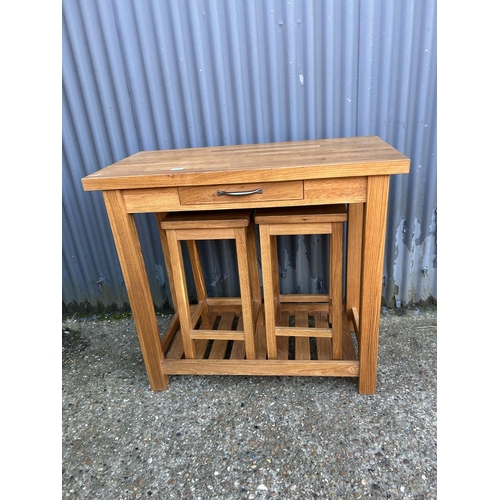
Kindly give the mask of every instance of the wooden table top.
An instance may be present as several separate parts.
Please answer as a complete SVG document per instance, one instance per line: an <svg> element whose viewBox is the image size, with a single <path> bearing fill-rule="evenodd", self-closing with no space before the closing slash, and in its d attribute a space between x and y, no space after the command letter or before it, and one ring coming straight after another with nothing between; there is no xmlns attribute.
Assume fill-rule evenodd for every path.
<svg viewBox="0 0 500 500"><path fill-rule="evenodd" d="M410 167L410 159L376 136L359 137L309 140L272 143L149 151L139 152L83 178L82 183L85 191L205 185L251 182L277 181L401 174L409 173Z"/></svg>

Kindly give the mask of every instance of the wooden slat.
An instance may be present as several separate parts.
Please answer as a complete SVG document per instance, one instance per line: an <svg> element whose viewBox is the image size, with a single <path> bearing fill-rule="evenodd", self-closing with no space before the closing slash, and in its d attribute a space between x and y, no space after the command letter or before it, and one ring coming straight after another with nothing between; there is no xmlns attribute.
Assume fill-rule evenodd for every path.
<svg viewBox="0 0 500 500"><path fill-rule="evenodd" d="M256 330L255 339L256 359L265 360L266 358L266 341L265 326L262 324L257 324Z"/></svg>
<svg viewBox="0 0 500 500"><path fill-rule="evenodd" d="M228 344L228 340L214 340L210 351L209 358L210 359L223 359L227 349Z"/></svg>
<svg viewBox="0 0 500 500"><path fill-rule="evenodd" d="M329 294L280 294L280 299L281 303L319 303L328 302L329 298Z"/></svg>
<svg viewBox="0 0 500 500"><path fill-rule="evenodd" d="M244 332L239 332L232 330L226 330L219 328L216 330L193 330L191 337L194 339L225 340L244 340ZM232 314L230 313L222 313L225 314Z"/></svg>
<svg viewBox="0 0 500 500"><path fill-rule="evenodd" d="M161 340L162 350L164 354L167 352L172 342L180 327L179 316L177 312L176 312L173 317L168 326Z"/></svg>
<svg viewBox="0 0 500 500"><path fill-rule="evenodd" d="M295 327L286 327L276 326L276 336L288 336L303 337L332 338L332 330L329 328L317 328L309 327L305 328Z"/></svg>
<svg viewBox="0 0 500 500"><path fill-rule="evenodd" d="M284 360L288 360L289 354L289 337L277 337L277 359ZM284 326L289 326L289 313L281 310L281 314L277 325Z"/></svg>
<svg viewBox="0 0 500 500"><path fill-rule="evenodd" d="M166 359L181 359L183 355L184 351L184 348L182 342L182 337L179 333L173 341L170 349L166 356Z"/></svg>
<svg viewBox="0 0 500 500"><path fill-rule="evenodd" d="M244 341L235 341L234 340L233 345L231 350L230 359L235 360L243 360L245 357L245 345Z"/></svg>
<svg viewBox="0 0 500 500"><path fill-rule="evenodd" d="M196 359L199 360L204 358L208 347L209 341L205 339L197 339L199 340L194 340L194 346L196 354Z"/></svg>
<svg viewBox="0 0 500 500"><path fill-rule="evenodd" d="M209 330L213 329L215 323L219 315L213 311L209 311L208 320L208 322L203 321L200 325L201 330L202 329Z"/></svg>
<svg viewBox="0 0 500 500"><path fill-rule="evenodd" d="M297 337L295 340L295 360L310 360L310 346L309 337ZM303 311L298 311L295 316L295 323L297 327L308 327L308 316L307 312Z"/></svg>
<svg viewBox="0 0 500 500"><path fill-rule="evenodd" d="M198 339L194 341L196 353L196 359L204 359L209 344L209 340L205 339ZM216 314L212 312L209 312L208 321L202 321L200 328L206 330L213 330L214 325L217 318Z"/></svg>
<svg viewBox="0 0 500 500"><path fill-rule="evenodd" d="M318 360L332 360L332 344L331 333L329 338L317 338L316 342L317 348ZM319 312L314 314L315 326L322 328L328 328L328 317L326 312Z"/></svg>
<svg viewBox="0 0 500 500"><path fill-rule="evenodd" d="M301 223L295 224L273 225L270 226L270 234L278 236L279 235L304 234L329 234L331 231L331 223L318 223L309 223L305 225Z"/></svg>
<svg viewBox="0 0 500 500"><path fill-rule="evenodd" d="M356 360L357 358L356 352L353 343L350 330L347 316L345 312L343 312L343 326L342 349L343 353L342 355L342 359L347 360Z"/></svg>
<svg viewBox="0 0 500 500"><path fill-rule="evenodd" d="M241 298L239 297L208 297L207 300L207 305L210 307L218 307L223 305L225 306L226 305L234 308L236 306L241 306Z"/></svg>
<svg viewBox="0 0 500 500"><path fill-rule="evenodd" d="M223 359L227 349L228 340L214 340L212 347L210 352L209 359ZM222 315L220 321L218 328L220 330L229 330L233 324L234 318L234 313L227 312Z"/></svg>
<svg viewBox="0 0 500 500"><path fill-rule="evenodd" d="M336 360L332 361L318 360L299 361L293 360L238 360L212 359L200 361L188 359L177 360L171 359L164 359L161 364L164 374L179 375L185 374L194 375L250 375L273 376L330 376L357 377L359 373L359 361Z"/></svg>
<svg viewBox="0 0 500 500"><path fill-rule="evenodd" d="M315 312L319 312L323 311L328 312L329 308L329 304L327 302L323 303L294 303L286 302L281 304L281 309L289 311L304 311L310 313L308 314L312 314Z"/></svg>
<svg viewBox="0 0 500 500"><path fill-rule="evenodd" d="M279 375L294 375L293 370L300 371L300 374L314 376L318 374L336 376L353 376L353 365L348 365L347 371L351 374L344 375L325 374L322 366L318 373L318 366L314 364L314 360L310 361L306 360L302 363L313 363L292 367L285 367L284 371L274 373L266 369L265 350L263 357L261 348L265 349L265 341L262 337L259 342L257 335L256 341L257 353L262 354L257 361L265 363L250 366L247 370L252 372L248 374L246 368L242 369L242 374ZM198 374L205 373L204 366L207 360L200 361L199 371L191 364L191 360L181 359L183 352L181 335L179 333L175 338L166 359L188 361L185 372L179 365L169 365L168 371L173 367L181 373ZM357 362L357 357L349 329L347 314L343 312L343 360ZM335 363L332 359L332 347L331 338L316 338L318 361L328 361ZM244 341L234 341L230 356L230 360L245 364L253 360L245 360ZM288 361L288 351L289 337L277 337L278 349L278 360ZM223 366L217 367L215 365L208 368L210 374L237 374L235 368L228 364L228 373L224 372ZM318 327L323 328L328 324L328 318L326 312L321 312L314 315L315 323ZM195 340L198 360L203 357L208 341L204 340ZM287 325L289 321L289 312L283 312L279 321L279 325ZM223 357L226 351L223 345L218 345L216 355ZM240 316L236 330L242 332L242 320ZM264 333L261 319L260 336ZM222 324L229 322L230 314ZM212 325L216 318L212 315L211 321ZM260 373L253 371L262 369ZM338 371L338 366L333 369ZM297 362L301 360L291 360ZM170 370L168 373L174 374Z"/></svg>
<svg viewBox="0 0 500 500"><path fill-rule="evenodd" d="M244 359L245 355L245 346L244 341L234 341L232 347L230 355L230 359L235 360ZM240 315L237 326L237 331L243 331L243 319Z"/></svg>

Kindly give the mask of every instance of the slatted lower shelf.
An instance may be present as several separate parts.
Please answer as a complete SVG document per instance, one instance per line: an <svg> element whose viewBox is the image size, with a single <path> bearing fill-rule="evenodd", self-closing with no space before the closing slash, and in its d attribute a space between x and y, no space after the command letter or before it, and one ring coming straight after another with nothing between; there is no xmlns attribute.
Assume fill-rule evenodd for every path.
<svg viewBox="0 0 500 500"><path fill-rule="evenodd" d="M355 377L359 376L359 364L355 342L350 330L347 315L343 312L342 360L332 360L332 352L331 339L327 338L281 336L277 338L278 346L278 359L270 360L266 358L266 340L262 311L259 311L255 340L257 360L246 360L243 340L195 340L197 359L185 359L177 315L175 316L163 339L163 348L166 355L161 364L163 373L169 375L240 375L299 376L332 376ZM293 327L295 322L303 324L305 319L311 328L316 327L321 328L328 327L326 313L317 310L305 311L296 304L283 304L280 325ZM236 308L225 310L220 308L210 314L210 325L199 325L204 329L231 329L242 332L240 311Z"/></svg>

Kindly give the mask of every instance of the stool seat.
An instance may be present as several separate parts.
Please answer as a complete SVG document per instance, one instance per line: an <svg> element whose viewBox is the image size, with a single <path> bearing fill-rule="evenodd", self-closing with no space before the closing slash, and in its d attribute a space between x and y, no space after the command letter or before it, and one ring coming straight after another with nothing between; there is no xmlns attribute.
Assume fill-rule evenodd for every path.
<svg viewBox="0 0 500 500"><path fill-rule="evenodd" d="M252 212L252 210L221 210L190 212L173 212L164 217L160 224L163 229L221 229L233 227L245 227L249 226Z"/></svg>
<svg viewBox="0 0 500 500"><path fill-rule="evenodd" d="M277 359L278 353L287 356L287 351L282 348L278 349L278 337L298 337L297 341L301 346L301 350L308 351L309 337L314 337L321 346L322 353L327 353L328 359L342 359L342 273L343 223L347 221L347 211L344 204L318 206L257 209L254 219L259 228L260 234L265 319L268 359ZM330 234L329 277L329 294L307 294L284 295L280 294L276 236L293 235L311 235L314 234ZM281 323L281 312L284 301L293 302L298 313L294 327ZM310 308L323 314L320 325L310 326L307 312ZM297 307L302 303L303 307Z"/></svg>
<svg viewBox="0 0 500 500"><path fill-rule="evenodd" d="M257 209L254 219L256 224L294 224L320 222L343 222L347 220L347 212L344 205L336 204L338 205L326 205L299 207L282 207L263 209Z"/></svg>
<svg viewBox="0 0 500 500"><path fill-rule="evenodd" d="M254 337L256 326L256 319L259 309L254 304L260 305L261 300L257 264L255 236L251 210L213 210L215 211L169 213L160 222L160 227L166 232L172 278L170 285L174 302L177 309L185 358L192 359L202 356L209 341L219 342L220 349L225 349L224 342L231 340L244 342L246 359L256 359L256 353ZM198 240L221 240L224 239L235 240L240 288L240 297L236 301L234 297L215 300L208 299L203 273L198 245ZM219 309L229 304L233 309L237 301L241 310L240 322L237 330L230 329L232 324L227 324L226 318L222 320L217 331L213 328L215 319L211 313L210 305L214 301ZM181 245L181 241L186 241L192 268L198 303L192 310L189 303L187 283Z"/></svg>

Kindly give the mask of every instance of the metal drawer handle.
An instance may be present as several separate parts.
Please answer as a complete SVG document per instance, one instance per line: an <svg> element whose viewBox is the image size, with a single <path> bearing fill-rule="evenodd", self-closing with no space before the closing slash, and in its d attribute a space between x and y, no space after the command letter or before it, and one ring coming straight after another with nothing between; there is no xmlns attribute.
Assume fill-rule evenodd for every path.
<svg viewBox="0 0 500 500"><path fill-rule="evenodd" d="M257 188L257 189L250 191L239 191L233 192L218 190L217 193L218 196L228 195L229 196L242 196L254 194L262 194L262 188Z"/></svg>

